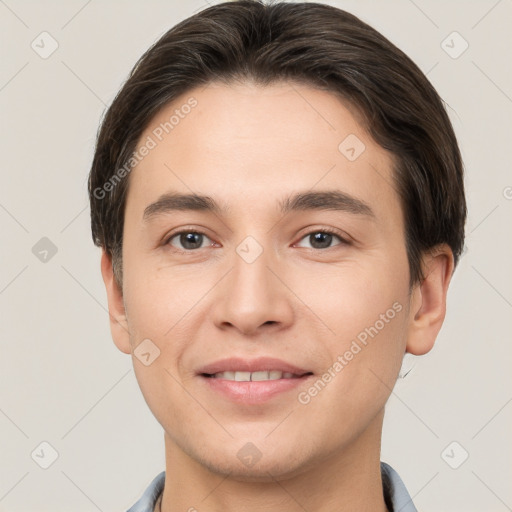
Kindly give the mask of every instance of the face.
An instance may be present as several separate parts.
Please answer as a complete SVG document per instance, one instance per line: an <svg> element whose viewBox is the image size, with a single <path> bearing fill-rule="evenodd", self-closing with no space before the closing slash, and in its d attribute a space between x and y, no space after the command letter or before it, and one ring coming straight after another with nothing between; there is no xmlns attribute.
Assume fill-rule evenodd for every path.
<svg viewBox="0 0 512 512"><path fill-rule="evenodd" d="M123 255L123 302L126 328L114 336L117 346L126 353L134 350L133 363L140 388L152 412L164 428L168 445L214 471L250 479L296 474L336 454L347 453L361 440L378 444L383 408L397 377L413 317L402 211L392 179L393 157L371 140L351 110L332 94L303 85L284 83L270 86L213 84L187 93L157 114L139 141L138 152L146 154L130 173L125 217ZM193 201L179 195L205 196Z"/></svg>

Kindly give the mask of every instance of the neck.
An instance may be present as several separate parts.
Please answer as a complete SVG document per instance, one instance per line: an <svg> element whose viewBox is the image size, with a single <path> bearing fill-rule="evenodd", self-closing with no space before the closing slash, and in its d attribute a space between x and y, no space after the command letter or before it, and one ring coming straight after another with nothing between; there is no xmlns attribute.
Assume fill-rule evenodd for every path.
<svg viewBox="0 0 512 512"><path fill-rule="evenodd" d="M160 507L162 512L181 510L192 512L202 511L215 512L237 512L251 510L266 512L302 512L306 510L325 512L335 510L342 512L357 510L361 512L386 512L380 469L380 443L383 415L383 410L367 429L347 446L334 453L305 461L301 468L289 474L281 472L277 478L269 472L263 477L249 481L235 477L230 473L215 472L211 464L202 463L186 454L165 432L166 468L165 485Z"/></svg>

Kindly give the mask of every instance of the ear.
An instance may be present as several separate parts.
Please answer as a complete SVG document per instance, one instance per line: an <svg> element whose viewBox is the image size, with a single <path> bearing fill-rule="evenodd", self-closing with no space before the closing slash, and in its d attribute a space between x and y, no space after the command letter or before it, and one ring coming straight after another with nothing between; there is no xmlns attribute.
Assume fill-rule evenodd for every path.
<svg viewBox="0 0 512 512"><path fill-rule="evenodd" d="M110 327L113 340L118 349L124 353L131 354L131 349L129 332L123 299L122 290L115 281L111 257L102 249L101 264L101 271L107 294L109 315L110 319Z"/></svg>
<svg viewBox="0 0 512 512"><path fill-rule="evenodd" d="M454 268L454 261L453 254L449 246L443 244L438 246L431 252L425 255L422 263L424 280L413 289L411 297L410 321L406 352L416 355L423 355L431 350L444 320L446 311L446 300L447 292Z"/></svg>

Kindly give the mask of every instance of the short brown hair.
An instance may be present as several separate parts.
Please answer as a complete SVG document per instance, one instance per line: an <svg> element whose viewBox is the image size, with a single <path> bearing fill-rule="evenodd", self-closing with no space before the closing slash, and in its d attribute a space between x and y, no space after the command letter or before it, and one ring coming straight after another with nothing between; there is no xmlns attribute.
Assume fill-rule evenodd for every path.
<svg viewBox="0 0 512 512"><path fill-rule="evenodd" d="M177 24L142 55L105 115L98 133L89 181L92 233L95 244L103 247L112 258L116 278L121 285L121 262L124 213L129 177L113 181L119 169L126 169L141 135L154 116L167 104L193 88L215 81L249 81L266 86L279 81L298 82L335 93L352 105L362 116L364 127L375 141L395 157L394 184L400 198L405 220L405 238L409 264L411 286L421 280L421 255L441 243L449 244L456 264L462 251L466 213L462 158L452 126L441 99L426 77L410 58L374 29L353 15L338 8L316 3L264 3L260 0L238 0L209 7Z"/></svg>

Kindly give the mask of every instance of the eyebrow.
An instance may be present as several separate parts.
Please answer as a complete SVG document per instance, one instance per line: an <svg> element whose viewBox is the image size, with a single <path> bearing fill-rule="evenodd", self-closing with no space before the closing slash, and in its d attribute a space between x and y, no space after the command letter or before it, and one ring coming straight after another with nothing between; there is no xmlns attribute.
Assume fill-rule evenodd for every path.
<svg viewBox="0 0 512 512"><path fill-rule="evenodd" d="M278 202L281 213L286 214L292 211L304 211L311 210L326 211L330 210L341 211L369 217L375 217L374 213L368 204L360 199L338 190L312 192L308 191L296 193ZM194 194L183 194L175 192L170 192L161 196L144 210L143 219L147 221L154 217L174 211L203 211L223 215L229 211L228 207L222 206L209 196Z"/></svg>

